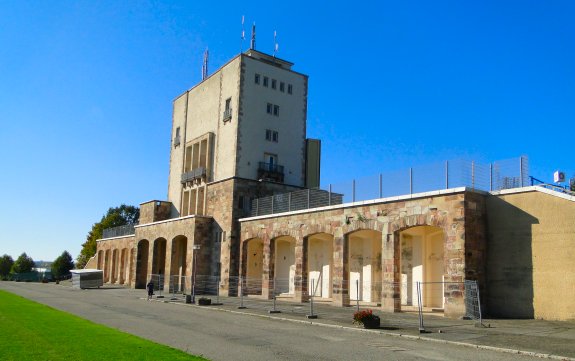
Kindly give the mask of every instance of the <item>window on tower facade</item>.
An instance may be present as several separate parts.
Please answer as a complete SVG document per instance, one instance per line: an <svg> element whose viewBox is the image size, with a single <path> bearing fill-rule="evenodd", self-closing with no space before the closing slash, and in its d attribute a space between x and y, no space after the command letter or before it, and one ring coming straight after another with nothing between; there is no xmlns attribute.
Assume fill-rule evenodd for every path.
<svg viewBox="0 0 575 361"><path fill-rule="evenodd" d="M254 77L255 84L260 84L260 74L255 74L255 79Z"/></svg>
<svg viewBox="0 0 575 361"><path fill-rule="evenodd" d="M285 92L285 84L284 82L280 82L279 90L282 92Z"/></svg>
<svg viewBox="0 0 575 361"><path fill-rule="evenodd" d="M272 79L271 86L272 89L276 89L276 87L277 81L274 79Z"/></svg>
<svg viewBox="0 0 575 361"><path fill-rule="evenodd" d="M279 107L278 105L274 105L273 108L273 115L275 116L279 116Z"/></svg>
<svg viewBox="0 0 575 361"><path fill-rule="evenodd" d="M293 89L292 84L288 84L288 86L287 90L288 94L292 94Z"/></svg>
<svg viewBox="0 0 575 361"><path fill-rule="evenodd" d="M263 85L264 87L268 87L269 78L265 76L263 78Z"/></svg>
<svg viewBox="0 0 575 361"><path fill-rule="evenodd" d="M266 111L268 114L272 114L273 112L273 105L271 103L267 103Z"/></svg>

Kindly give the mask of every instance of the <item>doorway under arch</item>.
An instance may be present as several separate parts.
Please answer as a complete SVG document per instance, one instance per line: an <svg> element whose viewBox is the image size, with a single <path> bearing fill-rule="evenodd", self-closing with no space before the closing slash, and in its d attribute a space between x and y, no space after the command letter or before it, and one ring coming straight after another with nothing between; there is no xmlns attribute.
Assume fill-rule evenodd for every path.
<svg viewBox="0 0 575 361"><path fill-rule="evenodd" d="M327 299L331 298L332 292L333 253L333 236L326 233L319 233L308 237L307 250L308 290L309 294L317 297Z"/></svg>
<svg viewBox="0 0 575 361"><path fill-rule="evenodd" d="M103 275L105 284L106 283L110 283L111 281L111 277L110 273L111 269L111 253L110 249L105 250L104 270L104 275Z"/></svg>
<svg viewBox="0 0 575 361"><path fill-rule="evenodd" d="M172 241L171 267L170 274L170 281L171 289L175 292L182 292L185 290L186 278L186 273L187 269L186 265L187 249L187 237L183 236L176 236Z"/></svg>
<svg viewBox="0 0 575 361"><path fill-rule="evenodd" d="M421 282L421 294L422 306L437 309L444 309L444 245L445 233L442 228L431 226L417 226L400 231L400 240L401 300L401 306L419 306L417 292L417 283Z"/></svg>
<svg viewBox="0 0 575 361"><path fill-rule="evenodd" d="M253 295L262 295L263 268L263 259L264 248L263 239L255 238L246 242L246 281L245 279L246 294Z"/></svg>
<svg viewBox="0 0 575 361"><path fill-rule="evenodd" d="M382 245L382 236L381 232L370 230L359 230L348 234L347 238L349 243L348 251L349 279L349 290L350 300L357 300L367 302L377 302L380 300L382 281L381 259Z"/></svg>
<svg viewBox="0 0 575 361"><path fill-rule="evenodd" d="M153 255L152 262L152 274L165 274L166 249L167 241L163 238L159 238L154 241Z"/></svg>
<svg viewBox="0 0 575 361"><path fill-rule="evenodd" d="M142 289L146 287L147 282L148 268L149 246L149 241L144 239L139 241L137 246L136 267L136 271L135 288Z"/></svg>
<svg viewBox="0 0 575 361"><path fill-rule="evenodd" d="M118 249L114 249L112 252L112 267L111 278L110 282L113 283L118 283L118 274L119 258Z"/></svg>
<svg viewBox="0 0 575 361"><path fill-rule="evenodd" d="M275 263L274 276L275 281L274 288L276 294L295 295L295 277L296 273L295 248L296 242L294 238L289 236L280 236L275 239Z"/></svg>

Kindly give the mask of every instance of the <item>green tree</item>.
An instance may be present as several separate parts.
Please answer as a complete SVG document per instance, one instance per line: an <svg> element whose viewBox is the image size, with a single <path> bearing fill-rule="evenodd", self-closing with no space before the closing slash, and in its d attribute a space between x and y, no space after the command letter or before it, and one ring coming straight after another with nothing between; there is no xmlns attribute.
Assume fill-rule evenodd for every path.
<svg viewBox="0 0 575 361"><path fill-rule="evenodd" d="M70 273L70 270L74 268L74 263L71 255L65 250L59 257L54 260L51 267L52 274L56 279L60 279Z"/></svg>
<svg viewBox="0 0 575 361"><path fill-rule="evenodd" d="M14 261L12 257L6 254L4 254L0 259L0 279L7 279L8 276L14 263Z"/></svg>
<svg viewBox="0 0 575 361"><path fill-rule="evenodd" d="M76 268L84 268L89 259L95 255L97 246L96 241L102 238L102 233L104 229L126 225L134 225L138 223L140 211L138 207L130 206L123 204L118 207L110 208L100 221L94 224L87 236L86 242L82 245L82 249L76 260Z"/></svg>
<svg viewBox="0 0 575 361"><path fill-rule="evenodd" d="M17 259L13 264L12 267L11 272L14 273L24 273L31 272L35 265L33 259L30 257L24 252Z"/></svg>

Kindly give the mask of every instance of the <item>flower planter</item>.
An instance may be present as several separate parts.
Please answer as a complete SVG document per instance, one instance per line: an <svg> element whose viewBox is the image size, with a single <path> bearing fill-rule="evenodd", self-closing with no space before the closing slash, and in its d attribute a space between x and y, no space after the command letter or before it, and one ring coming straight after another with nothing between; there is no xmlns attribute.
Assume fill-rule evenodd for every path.
<svg viewBox="0 0 575 361"><path fill-rule="evenodd" d="M380 318L377 316L372 316L371 318L367 318L363 320L363 327L366 329L375 329L380 327Z"/></svg>
<svg viewBox="0 0 575 361"><path fill-rule="evenodd" d="M198 301L198 305L206 306L207 305L211 305L211 299L207 298L199 298Z"/></svg>

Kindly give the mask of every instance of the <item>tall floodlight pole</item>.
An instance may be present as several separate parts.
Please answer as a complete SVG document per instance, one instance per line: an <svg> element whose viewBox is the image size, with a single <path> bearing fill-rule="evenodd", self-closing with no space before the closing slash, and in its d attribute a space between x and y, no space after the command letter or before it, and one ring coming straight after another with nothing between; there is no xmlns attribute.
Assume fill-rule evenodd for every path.
<svg viewBox="0 0 575 361"><path fill-rule="evenodd" d="M193 265L192 294L192 298L191 303L195 305L195 286L196 276L196 272L197 266L196 268L197 255L197 251L199 251L200 247L200 245L193 245Z"/></svg>

